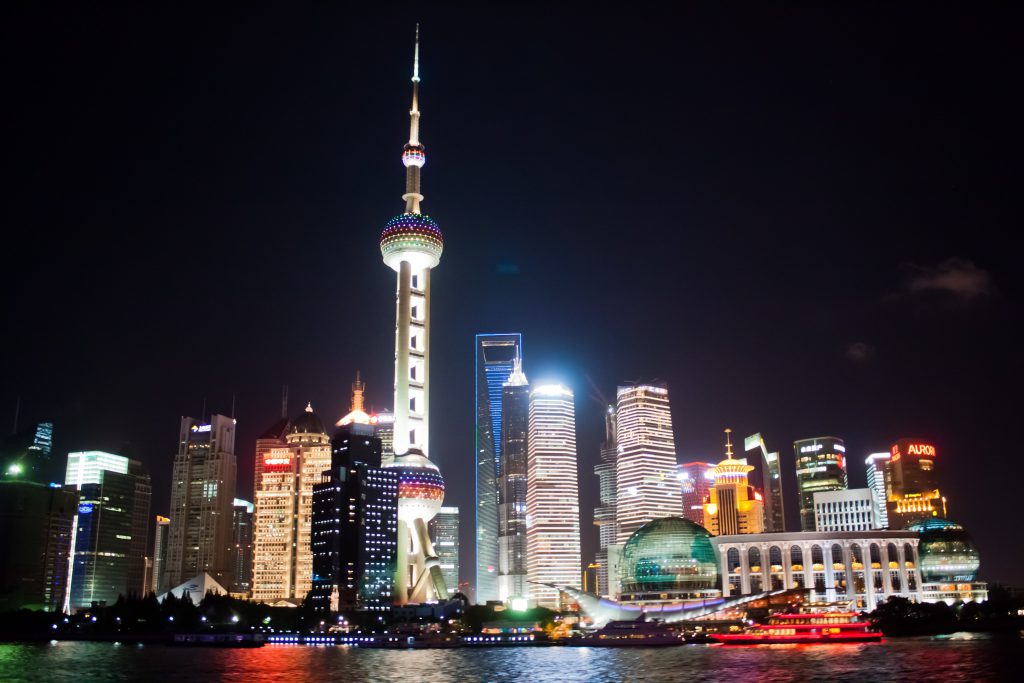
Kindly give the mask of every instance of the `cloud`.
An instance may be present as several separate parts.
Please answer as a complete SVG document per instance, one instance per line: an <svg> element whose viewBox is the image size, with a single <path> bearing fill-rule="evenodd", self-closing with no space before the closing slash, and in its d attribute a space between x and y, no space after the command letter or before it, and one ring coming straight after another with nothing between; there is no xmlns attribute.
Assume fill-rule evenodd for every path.
<svg viewBox="0 0 1024 683"><path fill-rule="evenodd" d="M990 273L986 270L977 266L971 261L952 258L933 266L924 266L909 264L907 268L909 274L898 296L937 295L963 302L996 295L996 289Z"/></svg>
<svg viewBox="0 0 1024 683"><path fill-rule="evenodd" d="M876 351L874 347L865 342L858 341L849 343L845 349L845 356L850 360L859 363L864 363L871 359Z"/></svg>

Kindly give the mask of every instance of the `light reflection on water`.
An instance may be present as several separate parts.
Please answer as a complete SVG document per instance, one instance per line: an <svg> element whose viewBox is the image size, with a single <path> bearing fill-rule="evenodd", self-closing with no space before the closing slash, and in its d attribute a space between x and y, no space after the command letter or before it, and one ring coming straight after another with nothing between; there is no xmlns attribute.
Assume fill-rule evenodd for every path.
<svg viewBox="0 0 1024 683"><path fill-rule="evenodd" d="M1024 660L1024 640L1014 635L996 637L964 633L958 637L889 640L883 644L744 647L701 646L625 649L548 647L396 651L329 646L274 645L248 650L169 647L158 645L118 647L108 643L0 644L0 681L89 681L170 680L270 682L293 680L398 681L408 683L423 681L533 681L547 683L642 681L772 681L851 680L856 682L894 680L1019 680L1019 663Z"/></svg>

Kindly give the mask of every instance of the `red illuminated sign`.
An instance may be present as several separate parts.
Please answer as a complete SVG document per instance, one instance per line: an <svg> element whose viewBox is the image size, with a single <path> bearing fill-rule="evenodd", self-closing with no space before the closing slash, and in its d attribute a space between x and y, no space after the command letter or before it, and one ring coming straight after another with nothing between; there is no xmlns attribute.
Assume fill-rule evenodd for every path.
<svg viewBox="0 0 1024 683"><path fill-rule="evenodd" d="M907 450L910 455L926 456L935 457L936 455L936 450L934 446L927 444L910 444Z"/></svg>
<svg viewBox="0 0 1024 683"><path fill-rule="evenodd" d="M288 455L283 456L279 454L274 454L272 453L264 457L264 468L290 468L292 464L292 457Z"/></svg>

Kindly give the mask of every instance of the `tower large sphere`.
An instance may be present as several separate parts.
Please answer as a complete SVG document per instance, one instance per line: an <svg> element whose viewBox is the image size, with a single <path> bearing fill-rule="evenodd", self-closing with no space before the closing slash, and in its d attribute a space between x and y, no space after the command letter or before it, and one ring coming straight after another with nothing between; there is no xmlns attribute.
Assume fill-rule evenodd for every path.
<svg viewBox="0 0 1024 683"><path fill-rule="evenodd" d="M399 474L398 515L400 520L408 523L420 518L425 522L432 519L439 511L443 503L445 487L443 478L438 468L425 456L415 453L396 457L392 463L385 467L390 470L397 470Z"/></svg>
<svg viewBox="0 0 1024 683"><path fill-rule="evenodd" d="M403 213L389 220L381 234L380 247L384 263L397 272L402 261L409 261L414 270L436 267L439 263L443 248L443 238L439 226L431 217L425 214Z"/></svg>
<svg viewBox="0 0 1024 683"><path fill-rule="evenodd" d="M715 551L710 541L711 535L706 529L689 520L679 517L667 517L653 520L642 526L628 539L623 548L622 565L622 593L634 600L657 599L684 599L717 589L719 574Z"/></svg>
<svg viewBox="0 0 1024 683"><path fill-rule="evenodd" d="M919 533L921 537L918 548L922 577L925 582L967 582L975 580L980 563L978 550L968 532L960 525L945 519L933 517L924 519L907 527L907 530Z"/></svg>

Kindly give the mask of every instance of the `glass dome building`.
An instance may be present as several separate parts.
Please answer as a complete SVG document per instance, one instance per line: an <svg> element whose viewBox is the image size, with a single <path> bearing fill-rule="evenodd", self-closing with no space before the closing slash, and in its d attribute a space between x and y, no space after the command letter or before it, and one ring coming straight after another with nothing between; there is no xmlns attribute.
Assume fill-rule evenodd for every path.
<svg viewBox="0 0 1024 683"><path fill-rule="evenodd" d="M948 520L936 517L927 518L908 526L907 530L919 533L921 537L919 547L920 567L924 581L949 583L960 582L971 582L975 580L980 563L979 553L971 537L962 526Z"/></svg>
<svg viewBox="0 0 1024 683"><path fill-rule="evenodd" d="M631 603L670 602L719 597L719 571L715 553L710 541L711 533L692 521L679 517L667 517L653 520L640 528L628 539L623 548L621 565L622 587L621 601Z"/></svg>

